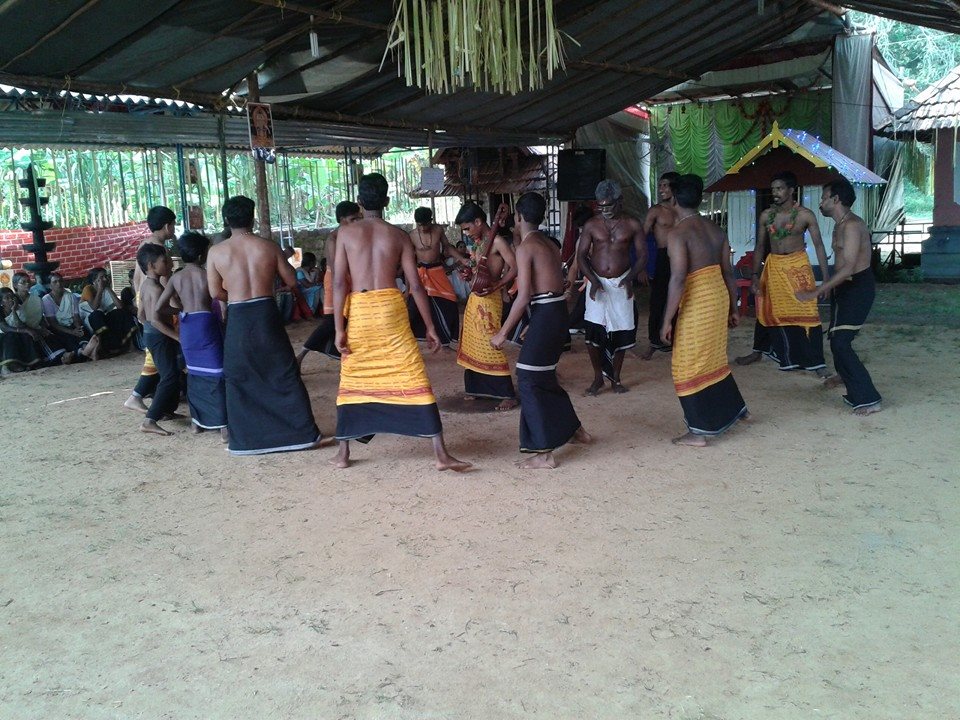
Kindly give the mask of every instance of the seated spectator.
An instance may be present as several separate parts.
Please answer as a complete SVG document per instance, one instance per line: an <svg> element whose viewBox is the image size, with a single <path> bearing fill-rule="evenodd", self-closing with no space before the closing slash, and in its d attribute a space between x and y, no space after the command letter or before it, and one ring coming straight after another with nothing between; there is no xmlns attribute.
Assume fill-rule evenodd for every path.
<svg viewBox="0 0 960 720"><path fill-rule="evenodd" d="M85 355L94 360L98 359L98 348L100 340L97 335L89 339L79 314L79 302L75 294L64 286L63 278L60 273L51 273L49 277L49 292L41 298L43 314L49 328L64 347L70 351L85 350ZM91 343L92 347L86 348Z"/></svg>
<svg viewBox="0 0 960 720"><path fill-rule="evenodd" d="M84 287L80 300L80 311L92 333L100 338L99 352L112 355L124 353L129 349L131 339L136 331L136 319L124 309L120 300L112 289L105 268L97 267L92 269L88 275L88 284Z"/></svg>
<svg viewBox="0 0 960 720"><path fill-rule="evenodd" d="M317 267L317 258L313 252L304 252L301 265L296 272L298 287L312 313L316 314L323 294L322 275Z"/></svg>
<svg viewBox="0 0 960 720"><path fill-rule="evenodd" d="M12 315L4 319L9 327L31 330L30 334L37 347L37 351L44 363L48 365L69 364L78 358L78 353L67 349L48 327L44 318L41 298L30 292L31 284L29 274L17 271L14 275L14 290L18 304Z"/></svg>
<svg viewBox="0 0 960 720"><path fill-rule="evenodd" d="M16 313L19 303L16 295L10 288L2 287L0 291L0 374L6 376L14 372L19 372L41 366L43 362L39 350L39 345L36 341L34 331L22 325Z"/></svg>

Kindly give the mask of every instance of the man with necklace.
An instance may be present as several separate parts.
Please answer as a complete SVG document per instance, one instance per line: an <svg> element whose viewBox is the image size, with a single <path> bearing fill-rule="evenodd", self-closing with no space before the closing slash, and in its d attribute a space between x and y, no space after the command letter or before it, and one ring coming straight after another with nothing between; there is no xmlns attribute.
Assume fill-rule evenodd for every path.
<svg viewBox="0 0 960 720"><path fill-rule="evenodd" d="M752 290L756 297L757 319L752 353L735 359L738 364L747 365L759 361L764 354L770 355L784 371L801 369L815 372L821 379L831 376L824 362L822 328L816 300L801 302L795 297L796 293L816 288L813 270L806 252L805 233L809 232L825 282L829 277L827 258L817 220L810 210L799 205L795 196L799 184L793 172L785 171L774 176L771 183L773 205L762 213L757 235L753 265Z"/></svg>
<svg viewBox="0 0 960 720"><path fill-rule="evenodd" d="M635 281L646 284L646 243L642 222L622 211L622 191L618 183L604 179L598 185L595 192L599 214L585 223L577 249L577 262L588 283L585 313L585 338L594 374L594 381L586 391L587 395L596 396L604 387L604 375L608 375L615 393L627 392L621 381L621 372L625 351L636 344L636 318L633 300ZM630 262L630 245L635 249L636 259L632 266Z"/></svg>
<svg viewBox="0 0 960 720"><path fill-rule="evenodd" d="M453 257L459 263L467 263L467 258L447 242L443 228L433 223L433 211L426 207L419 207L414 212L415 227L409 234L416 255L418 275L427 294L434 326L443 347L449 347L450 343L459 337L459 308L455 291L446 272L444 257ZM426 341L426 327L411 296L407 302L411 326L416 339Z"/></svg>

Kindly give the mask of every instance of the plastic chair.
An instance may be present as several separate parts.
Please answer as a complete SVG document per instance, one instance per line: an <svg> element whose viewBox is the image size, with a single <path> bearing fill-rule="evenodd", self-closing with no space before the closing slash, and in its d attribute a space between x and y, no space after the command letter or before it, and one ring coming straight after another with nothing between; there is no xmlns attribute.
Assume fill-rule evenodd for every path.
<svg viewBox="0 0 960 720"><path fill-rule="evenodd" d="M738 310L741 315L747 315L749 310L749 297L752 280L754 251L749 251L734 265L735 282L738 293Z"/></svg>

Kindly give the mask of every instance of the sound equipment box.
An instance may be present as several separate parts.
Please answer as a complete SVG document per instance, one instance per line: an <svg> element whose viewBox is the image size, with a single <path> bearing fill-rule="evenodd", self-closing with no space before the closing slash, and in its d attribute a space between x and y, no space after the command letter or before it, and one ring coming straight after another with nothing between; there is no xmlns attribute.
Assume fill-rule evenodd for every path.
<svg viewBox="0 0 960 720"><path fill-rule="evenodd" d="M595 190L598 183L605 178L605 149L566 149L558 151L557 182L557 198L561 201L568 201L591 200L595 199Z"/></svg>

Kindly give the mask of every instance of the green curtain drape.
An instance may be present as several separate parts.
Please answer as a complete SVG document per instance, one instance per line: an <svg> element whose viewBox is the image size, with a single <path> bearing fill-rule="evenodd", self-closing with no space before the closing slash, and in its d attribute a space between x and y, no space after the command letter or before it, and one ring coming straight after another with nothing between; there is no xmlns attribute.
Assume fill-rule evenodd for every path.
<svg viewBox="0 0 960 720"><path fill-rule="evenodd" d="M714 142L719 143L724 173L760 141L763 133L768 132L775 119L781 127L805 130L830 143L831 105L829 92L798 94L790 98L779 97L757 100L731 101L652 108L651 124L662 147L668 138L673 152L675 170L682 173L696 173L710 182L719 178L711 177L709 157L718 150L712 146ZM666 169L660 164L657 169L657 176Z"/></svg>

